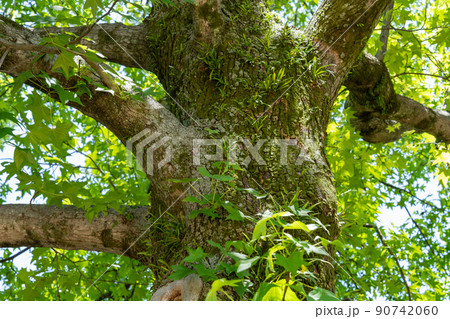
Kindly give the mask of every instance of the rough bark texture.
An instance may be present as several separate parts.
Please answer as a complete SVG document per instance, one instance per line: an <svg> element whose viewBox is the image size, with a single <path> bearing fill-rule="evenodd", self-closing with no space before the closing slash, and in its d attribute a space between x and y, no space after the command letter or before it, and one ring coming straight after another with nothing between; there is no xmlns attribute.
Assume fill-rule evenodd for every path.
<svg viewBox="0 0 450 319"><path fill-rule="evenodd" d="M306 28L305 33L314 40L321 52L321 56L325 64L330 64L335 75L336 79L330 87L330 97L333 101L336 93L342 83L341 81L347 75L357 58L365 46L370 36L379 20L381 15L392 0L357 0L353 1L339 0L323 1L312 19Z"/></svg>
<svg viewBox="0 0 450 319"><path fill-rule="evenodd" d="M14 204L14 205L0 205L0 247L50 247L77 250L91 250L126 255L136 259L143 259L137 254L146 246L137 239L145 230L148 224L147 218L148 212L148 207L141 207L130 210L126 216L110 210L106 216L101 214L90 223L85 216L85 211L72 206L58 207L54 206ZM137 240L139 241L128 251L131 244Z"/></svg>
<svg viewBox="0 0 450 319"><path fill-rule="evenodd" d="M426 132L446 143L450 143L450 113L439 110L434 110L406 97L396 94L386 66L376 58L365 53L358 60L344 84L350 92L346 105L355 111L356 118L351 122L366 141L373 143L385 143L394 141L400 138L405 131L414 130L418 132ZM391 133L387 128L397 123L401 123L400 127Z"/></svg>
<svg viewBox="0 0 450 319"><path fill-rule="evenodd" d="M148 22L144 22L138 25L134 26L125 25L121 23L105 24L101 24L95 25L86 37L80 43L100 52L106 53L109 61L120 64L124 66L144 69L148 69L148 66L153 64L150 48L146 39L152 31L148 26ZM51 33L58 34L64 32L70 32L81 36L87 30L86 26L79 27L62 28L52 27L47 27L40 29L36 29L35 33L41 37L46 37Z"/></svg>
<svg viewBox="0 0 450 319"><path fill-rule="evenodd" d="M195 205L180 202L182 198L195 193L192 189L170 182L171 178L198 177L192 158L193 139L206 138L205 128L217 130L214 139L238 138L235 160L246 169L233 173L238 186L249 187L272 194L276 202L284 204L296 196L301 204L313 206L321 221L328 226L329 233L320 234L331 240L339 235L336 198L332 175L325 153L325 138L329 116L335 97L382 14L391 0L359 0L350 2L343 0L325 0L303 34L286 26L268 13L264 1L201 0L195 5L174 0L176 7L156 7L140 26L131 27L118 24L95 26L88 36L97 42L92 45L111 61L152 71L157 75L168 94L164 102L165 107L153 100L136 101L127 95L96 92L91 86L92 97L80 96L84 105L70 104L105 125L125 143L145 130L168 137L172 142L174 156L171 162L148 176L152 183L152 213L169 211L183 221L185 229L181 247L160 247L155 243L154 254L169 264L181 260L182 254L172 250L195 244L208 250L206 241L210 239L220 243L242 238L252 232L251 224L226 221L226 212L214 220L204 216L189 220L188 215ZM4 18L0 18L0 32L4 37L0 49L7 47L14 53L6 53L1 71L14 77L31 68L34 75L45 72L57 80L67 89L83 81L75 75L68 79L51 69L54 61L45 56L51 48L38 46L41 38L48 30L27 30ZM269 206L247 195L230 192L226 198L237 204L247 215L256 216ZM399 116L400 105L411 106L413 102L397 101L392 86L387 86L384 92L372 89L387 107L409 124L414 125L410 116ZM313 266L321 287L334 290L334 268L328 264L320 263ZM355 70L346 82L355 97L353 105L361 104L369 98L358 82L363 80ZM26 82L57 99L57 94L40 77L32 76ZM202 195L211 192L211 181L199 180L194 185ZM261 156L263 163L245 161L250 147ZM439 119L435 121L445 137L446 117L434 112ZM92 80L106 83L96 70L86 68ZM146 158L151 146L148 142L141 155L139 147L131 150L139 157ZM176 283L177 290L167 292L178 298L182 283ZM284 148L273 141L294 141ZM211 161L201 163L215 174ZM80 35L85 28L68 28ZM33 61L35 51L39 51L44 55ZM311 71L324 69L324 64L331 74ZM376 65L373 72L388 73L384 69L380 71ZM27 235L22 231L16 240ZM156 160L164 155L157 152ZM142 142L146 135L137 140Z"/></svg>

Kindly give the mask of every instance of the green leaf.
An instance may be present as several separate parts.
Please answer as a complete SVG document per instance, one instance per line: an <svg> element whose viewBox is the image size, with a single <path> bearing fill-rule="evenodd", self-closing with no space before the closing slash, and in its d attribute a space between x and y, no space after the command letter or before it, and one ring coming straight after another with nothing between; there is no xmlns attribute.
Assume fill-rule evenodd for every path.
<svg viewBox="0 0 450 319"><path fill-rule="evenodd" d="M43 102L42 97L38 94L36 90L34 90L32 96L29 101L28 105L28 109L32 112L33 116L34 123L51 123L52 121L52 116L51 111Z"/></svg>
<svg viewBox="0 0 450 319"><path fill-rule="evenodd" d="M303 223L299 221L294 221L294 222L285 226L284 225L284 229L298 229L306 231L308 233L310 232L309 228Z"/></svg>
<svg viewBox="0 0 450 319"><path fill-rule="evenodd" d="M229 182L234 180L235 179L231 176L225 175L211 175L210 177L213 179L223 182Z"/></svg>
<svg viewBox="0 0 450 319"><path fill-rule="evenodd" d="M316 246L305 241L297 241L297 246L304 249L308 254L313 253L326 256L329 256L328 252L321 247Z"/></svg>
<svg viewBox="0 0 450 319"><path fill-rule="evenodd" d="M18 147L16 147L14 151L14 162L18 171L21 171L23 167L27 164L35 164L36 162L32 155L31 150L27 149L22 149Z"/></svg>
<svg viewBox="0 0 450 319"><path fill-rule="evenodd" d="M301 217L309 216L309 215L311 212L311 210L302 208L299 208L293 205L292 206L288 206L289 210L295 215Z"/></svg>
<svg viewBox="0 0 450 319"><path fill-rule="evenodd" d="M217 292L222 290L223 287L226 286L236 287L238 283L242 281L241 279L237 280L236 280L219 279L214 281L209 292L208 293L205 300L208 301L217 301Z"/></svg>
<svg viewBox="0 0 450 319"><path fill-rule="evenodd" d="M78 103L79 105L83 105L80 99L76 93L74 92L72 92L58 85L52 87L56 90L61 101L61 103L65 104L70 101Z"/></svg>
<svg viewBox="0 0 450 319"><path fill-rule="evenodd" d="M201 200L197 198L192 196L189 196L184 199L183 198L183 202L187 202L200 204L204 204L208 203L208 201L204 199Z"/></svg>
<svg viewBox="0 0 450 319"><path fill-rule="evenodd" d="M285 256L280 254L276 254L276 259L275 264L282 266L294 276L296 275L298 269L303 265L307 265L303 258L303 253L299 251L294 251L289 257L285 257Z"/></svg>
<svg viewBox="0 0 450 319"><path fill-rule="evenodd" d="M281 280L277 282L269 289L267 291L264 295L261 300L264 301L298 301L300 300L292 289L290 289L285 280Z"/></svg>
<svg viewBox="0 0 450 319"><path fill-rule="evenodd" d="M209 178L217 180L223 182L229 182L234 180L234 178L230 176L226 175L214 175L210 173L207 169L203 167L199 167L198 170L201 175Z"/></svg>
<svg viewBox="0 0 450 319"><path fill-rule="evenodd" d="M245 219L245 215L231 203L227 201L223 202L221 202L221 206L226 209L229 213L229 214L226 219L228 220L241 221Z"/></svg>
<svg viewBox="0 0 450 319"><path fill-rule="evenodd" d="M269 217L262 218L262 219L258 221L254 228L253 235L252 233L252 238L253 240L258 239L265 236L267 230L266 223L271 219L279 217L286 215L286 212L280 212L282 213L277 213L269 216Z"/></svg>
<svg viewBox="0 0 450 319"><path fill-rule="evenodd" d="M218 248L221 252L225 254L226 252L225 250L221 245L210 240L207 240L207 243L213 247L214 247Z"/></svg>
<svg viewBox="0 0 450 319"><path fill-rule="evenodd" d="M99 86L99 87L96 88L95 91L103 92L108 93L114 96L115 95L115 91L111 89L107 89L109 88Z"/></svg>
<svg viewBox="0 0 450 319"><path fill-rule="evenodd" d="M60 54L56 60L52 68L52 70L57 70L55 69L61 68L67 80L69 78L69 74L70 70L77 67L77 65L74 60L75 55L73 53L69 52L66 50L62 50Z"/></svg>
<svg viewBox="0 0 450 319"><path fill-rule="evenodd" d="M185 262L194 263L200 261L205 257L208 255L203 251L204 250L200 247L199 247L195 250L192 249L188 247L187 250L189 254L189 255L182 260Z"/></svg>
<svg viewBox="0 0 450 319"><path fill-rule="evenodd" d="M192 219L196 218L199 214L202 214L211 218L214 219L220 216L219 215L214 209L205 208L201 208L197 210L194 210L190 213L189 218Z"/></svg>
<svg viewBox="0 0 450 319"><path fill-rule="evenodd" d="M85 4L84 5L84 10L90 8L93 16L95 17L99 8L103 9L104 7L102 1L103 0L86 0Z"/></svg>
<svg viewBox="0 0 450 319"><path fill-rule="evenodd" d="M257 291L254 296L253 301L262 301L264 297L268 292L271 289L278 286L272 283L262 282L259 287Z"/></svg>
<svg viewBox="0 0 450 319"><path fill-rule="evenodd" d="M258 199L262 199L267 197L269 195L265 194L262 194L255 190L256 189L251 188L241 189L240 188L237 190L243 190L247 192L252 195Z"/></svg>
<svg viewBox="0 0 450 319"><path fill-rule="evenodd" d="M251 255L254 251L254 249L252 246L252 245L245 241L227 241L225 245L226 249L229 250L232 246L237 251L241 251L245 254L247 255Z"/></svg>
<svg viewBox="0 0 450 319"><path fill-rule="evenodd" d="M22 268L17 274L18 279L19 279L25 283L29 283L30 281L29 274L27 270L27 269Z"/></svg>
<svg viewBox="0 0 450 319"><path fill-rule="evenodd" d="M211 178L212 176L206 168L202 167L198 167L198 170L201 175L207 177Z"/></svg>
<svg viewBox="0 0 450 319"><path fill-rule="evenodd" d="M207 268L203 263L199 263L192 266L196 271L197 274L206 282L214 280L218 279L215 272L217 271L214 269Z"/></svg>
<svg viewBox="0 0 450 319"><path fill-rule="evenodd" d="M16 116L13 114L9 112L4 111L0 111L0 120L9 120L17 124L19 123Z"/></svg>
<svg viewBox="0 0 450 319"><path fill-rule="evenodd" d="M257 256L249 259L242 259L237 263L238 267L236 273L241 273L247 270L253 266L260 258L261 257Z"/></svg>
<svg viewBox="0 0 450 319"><path fill-rule="evenodd" d="M0 127L0 139L7 135L9 135L14 136L13 131L14 131L13 129L8 127L4 128Z"/></svg>
<svg viewBox="0 0 450 319"><path fill-rule="evenodd" d="M34 76L32 72L28 70L22 73L18 76L14 78L14 83L13 88L11 92L11 96L14 96L26 81Z"/></svg>
<svg viewBox="0 0 450 319"><path fill-rule="evenodd" d="M308 294L307 299L309 301L339 301L339 299L330 291L320 288L316 288Z"/></svg>
<svg viewBox="0 0 450 319"><path fill-rule="evenodd" d="M171 267L174 272L169 276L169 279L175 280L179 280L182 279L191 274L194 273L194 270L188 268L182 265L175 265Z"/></svg>

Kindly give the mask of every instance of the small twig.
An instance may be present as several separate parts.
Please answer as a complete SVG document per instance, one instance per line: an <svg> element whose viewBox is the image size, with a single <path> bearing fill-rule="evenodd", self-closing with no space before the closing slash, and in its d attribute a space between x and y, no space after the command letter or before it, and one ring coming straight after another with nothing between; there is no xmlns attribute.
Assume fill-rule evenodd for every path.
<svg viewBox="0 0 450 319"><path fill-rule="evenodd" d="M106 175L105 173L93 159L88 155L76 149L67 143L65 143L65 144L77 153L78 153L88 158L95 166L100 173L104 176ZM109 178L108 179L109 184L113 187L113 189L117 191L116 187L113 181Z"/></svg>
<svg viewBox="0 0 450 319"><path fill-rule="evenodd" d="M346 273L350 278L352 282L355 286L356 290L354 290L358 292L358 293L362 290L367 293L367 291L362 287L360 285L353 276L349 269L348 265L345 270L343 267L341 267Z"/></svg>
<svg viewBox="0 0 450 319"><path fill-rule="evenodd" d="M58 301L61 301L60 291L59 282L59 254L57 253L55 253L56 261L56 281L57 291Z"/></svg>
<svg viewBox="0 0 450 319"><path fill-rule="evenodd" d="M0 38L0 44L10 49L18 50L31 51L35 51L42 52L50 54L58 54L61 52L56 48L52 47L43 45L27 44L20 44L14 43L4 39Z"/></svg>
<svg viewBox="0 0 450 319"><path fill-rule="evenodd" d="M82 39L90 33L95 25L101 20L105 17L110 14L115 5L119 0L115 0L112 4L108 11L100 17L84 31L81 35L69 42L70 45L80 43Z"/></svg>
<svg viewBox="0 0 450 319"><path fill-rule="evenodd" d="M40 213L40 212L36 210L32 207L32 203L35 198L39 195L40 191L39 189L37 192L36 190L33 196L30 200L29 205L31 211L35 212Z"/></svg>
<svg viewBox="0 0 450 319"><path fill-rule="evenodd" d="M133 283L132 288L130 295L125 298L125 301L129 301L133 296L135 292L136 288L136 284L134 284Z"/></svg>
<svg viewBox="0 0 450 319"><path fill-rule="evenodd" d="M107 291L109 292L104 293L95 300L98 301L103 301L108 298L112 298L113 296L111 291Z"/></svg>
<svg viewBox="0 0 450 319"><path fill-rule="evenodd" d="M305 0L302 0L302 4L303 3L305 8L307 8L308 8L309 15L310 14L312 16L314 16L315 13L313 9L309 8L308 7L308 5ZM297 11L297 8L296 9Z"/></svg>
<svg viewBox="0 0 450 319"><path fill-rule="evenodd" d="M418 200L422 203L428 206L430 206L441 212L445 212L447 211L443 208L441 208L432 203L418 197L414 194L409 191L391 184L375 178L377 181L384 185L402 192L405 193Z"/></svg>
<svg viewBox="0 0 450 319"><path fill-rule="evenodd" d="M73 265L77 270L80 275L87 281L91 284L91 286L95 287L100 294L101 295L102 295L102 291L95 285L95 282L93 282L88 278L86 276L78 267L75 262L74 262L64 254L59 252L53 248L51 248L56 254L60 254L63 258L67 259L69 262L73 264Z"/></svg>
<svg viewBox="0 0 450 319"><path fill-rule="evenodd" d="M406 32L410 32L429 31L434 31L438 29L445 29L450 28L450 25L446 25L448 26L440 26L429 28L424 28L408 29L392 27L389 28L390 30ZM383 29L381 29L376 29L373 31L379 31Z"/></svg>
<svg viewBox="0 0 450 319"><path fill-rule="evenodd" d="M31 247L27 247L29 248L24 249L21 251L7 258L3 259L0 260L0 263L4 263L12 260L22 254L31 249Z"/></svg>
<svg viewBox="0 0 450 319"><path fill-rule="evenodd" d="M290 280L290 272L287 272L286 279L286 285L284 289L282 300L283 301L285 301L285 299L287 292L288 287Z"/></svg>
<svg viewBox="0 0 450 319"><path fill-rule="evenodd" d="M110 283L114 283L116 285L120 284L127 285L132 285L143 286L148 287L152 285L154 283L141 283L131 282L116 280L101 280L101 279L97 281L99 282ZM81 260L80 262L82 262Z"/></svg>
<svg viewBox="0 0 450 319"><path fill-rule="evenodd" d="M436 256L438 256L438 255L433 248L427 238L423 232L421 228L417 223L416 221L411 214L407 207L405 205L405 211L406 209L407 213L414 224L423 238L427 245L430 249L432 253Z"/></svg>
<svg viewBox="0 0 450 319"><path fill-rule="evenodd" d="M9 49L8 47L0 59L0 70L6 57L10 51L10 47Z"/></svg>
<svg viewBox="0 0 450 319"><path fill-rule="evenodd" d="M424 11L425 11L424 15L424 19L421 27L422 28L424 27L427 21L427 17L428 9L429 2L427 0L425 3L425 7Z"/></svg>
<svg viewBox="0 0 450 319"><path fill-rule="evenodd" d="M433 74L424 73L418 72L405 72L398 74L397 74L390 77L393 78L405 75L416 75L427 76L432 77L441 78L447 81L449 81L450 80L450 76L444 76Z"/></svg>
<svg viewBox="0 0 450 319"><path fill-rule="evenodd" d="M371 224L364 224L364 227L369 228L374 228L377 233L383 245L388 251L396 263L402 278L408 294L409 301L413 301L411 294L410 288L408 284L402 268L398 259L386 242L380 230L377 225Z"/></svg>

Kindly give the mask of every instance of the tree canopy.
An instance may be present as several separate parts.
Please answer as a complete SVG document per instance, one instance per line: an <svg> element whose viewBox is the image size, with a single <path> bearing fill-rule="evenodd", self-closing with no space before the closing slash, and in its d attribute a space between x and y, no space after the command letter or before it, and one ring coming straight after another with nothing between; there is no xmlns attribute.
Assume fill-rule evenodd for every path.
<svg viewBox="0 0 450 319"><path fill-rule="evenodd" d="M190 65L182 57L183 45L167 58L167 65L156 65L139 33L162 50L153 54L165 55L172 38L156 38L159 29L142 30L153 26L149 14L180 6L195 6L205 1L118 1L86 0L42 1L0 0L2 11L0 18L0 149L7 158L2 158L0 166L0 232L6 234L0 243L0 300L149 300L156 280L160 285L153 259L145 264L145 249L124 251L122 242L133 243L147 226L158 241L149 241L146 249L169 255L178 249L180 234L185 232L178 216L170 212L162 219L145 216L155 186L168 191L170 187L154 185L138 164L130 165L125 142L133 135L117 126L126 122L141 123L112 112L104 122L99 120L103 107L127 108L121 101L153 99L168 106L172 92L170 80L187 69L177 70L177 64ZM450 298L450 221L449 210L450 148L450 3L436 0L416 1L397 0L392 2L387 5L373 32L354 16L347 27L359 28L369 35L351 46L364 48L364 52L357 52L335 100L326 128L325 153L333 173L341 232L339 238L322 238L313 245L304 240L303 251L290 251L290 233L277 234L278 230L294 229L308 233L325 225L315 218L283 224L282 215L261 215L253 231L253 242L238 241L215 247L236 264L236 270L223 264L222 273L237 273L236 278L222 278L199 262L208 254L201 248L188 248L183 260L195 266L171 265L165 260L158 264L158 269L174 271L170 279L182 279L194 269L212 282L207 299L214 300L217 291L228 292L223 286L236 287L237 295L244 300L253 285L260 287L251 298L257 300L269 294L272 299L349 300L441 300ZM284 28L326 38L330 31L321 22L334 17L326 6L318 15L319 1L282 0L250 1L240 3L238 19L244 20L254 2L264 2L271 18ZM325 256L330 246L338 252L326 262L332 263L336 273L335 293L316 287L304 288L290 281L298 272L309 281L307 268L314 263L303 255ZM71 206L70 210L49 212L49 228L39 230L48 241L23 233L24 240L14 242L14 231L1 228L18 215L27 216L29 222L41 218L39 205ZM199 60L211 70L207 75L222 94L233 79L213 70L222 70L220 54L205 45L198 52ZM330 57L309 60L305 72L312 74L311 90L337 75ZM91 224L111 223L115 238L123 240L108 241L108 232L99 240L74 218L72 223L62 219L65 214L84 218ZM264 83L282 93L294 83L277 70ZM216 174L199 169L200 175L229 186L234 168L231 164ZM266 226L268 234L277 233L271 255L257 254L258 240L266 235ZM235 205L224 201L216 201L232 221L239 221L242 214ZM380 223L380 216L399 215L403 212L401 224L393 227ZM315 207L286 205L286 212L301 217ZM174 122L160 128L182 141L179 125ZM251 64L255 55L250 44L242 46L239 54ZM22 252L31 256L29 268L18 265L14 261ZM89 251L69 235L82 233L93 249ZM200 199L191 196L184 199L198 205L215 202L214 192L212 198ZM252 281L253 267L266 270L265 276L260 282ZM12 208L8 204L17 190L24 205ZM240 190L258 198L269 194L253 189ZM216 211L206 209L193 212L214 219ZM179 111L167 107L184 125L191 120L178 115ZM260 46L275 50L267 39L260 39ZM267 274L281 268L279 278ZM158 27L168 32L175 24ZM283 189L278 189L278 196L283 198ZM358 1L362 6L372 1ZM139 235L127 239L132 232Z"/></svg>

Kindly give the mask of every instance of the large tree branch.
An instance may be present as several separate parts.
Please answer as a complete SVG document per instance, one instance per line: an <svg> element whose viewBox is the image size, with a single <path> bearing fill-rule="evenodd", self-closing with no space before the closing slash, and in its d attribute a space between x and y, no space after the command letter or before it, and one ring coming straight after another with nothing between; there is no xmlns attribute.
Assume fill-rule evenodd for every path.
<svg viewBox="0 0 450 319"><path fill-rule="evenodd" d="M83 210L70 206L63 207L40 205L14 204L16 205L0 205L0 247L49 247L76 250L84 250L105 252L119 254L125 253L126 255L136 259L142 259L139 254L146 245L139 240L139 236L145 231L148 224L147 217L149 207L132 208L128 213L131 219L114 211L109 211L106 216L102 214L89 223ZM137 239L139 241L129 249L128 249Z"/></svg>
<svg viewBox="0 0 450 319"><path fill-rule="evenodd" d="M346 105L354 110L356 118L352 122L365 140L372 143L385 143L394 141L400 138L405 131L412 130L419 132L426 132L445 142L450 144L450 113L429 108L409 98L396 94L386 66L380 61L371 55L365 54L359 58L352 71L344 83L350 92ZM401 125L393 131L387 128L399 122Z"/></svg>
<svg viewBox="0 0 450 319"><path fill-rule="evenodd" d="M151 70L151 66L155 64L153 60L154 55L150 54L152 49L148 40L148 36L152 31L146 20L144 22L136 26L125 25L120 23L108 24L99 24L94 26L80 43L87 46L92 49L97 51L104 55L108 61L120 64L124 66ZM84 34L89 27L86 26L62 28L54 27L47 27L40 29L36 29L35 33L41 37L45 37L51 34L59 34L65 32L70 32L79 36Z"/></svg>
<svg viewBox="0 0 450 319"><path fill-rule="evenodd" d="M323 64L334 64L333 70L335 77L329 81L335 81L335 90L340 86L340 79L344 78L365 46L380 18L392 0L356 0L352 1L342 0L324 0L309 23L305 31L306 35L310 38L314 40L322 54Z"/></svg>
<svg viewBox="0 0 450 319"><path fill-rule="evenodd" d="M60 88L66 91L75 91L82 85L90 90L90 94L82 94L78 96L82 104L72 101L66 101L66 103L98 121L114 133L137 157L156 191L151 194L164 194L165 199L151 200L156 211L158 202L167 204L160 208L165 209L182 195L184 190L183 185L170 182L169 178L180 179L191 175L196 171L191 160L192 140L196 138L202 138L206 133L194 125L186 127L167 109L155 100L149 97L137 100L128 93L126 88L121 88L117 94L99 91L94 82L106 84L101 75L97 73L95 69L85 67L79 71L83 76L74 75L67 79L62 73L52 70L55 57L51 58L43 52L41 56L35 56L34 49L39 50L41 43L41 38L39 34L4 18L0 18L0 33L8 43L6 55L0 71L15 78L28 71L30 75L26 83L47 94L56 100L60 100L60 96L51 81L47 81L43 74L57 80ZM39 46L26 51L22 45ZM158 165L168 159L169 163L163 167ZM153 166L157 164L159 168L153 172ZM15 48L15 44L21 44L20 48ZM92 80L86 82L86 75ZM4 46L0 44L0 53Z"/></svg>
<svg viewBox="0 0 450 319"><path fill-rule="evenodd" d="M50 86L42 75L44 73L57 80L64 89L76 91L80 84L86 85L91 95L83 94L79 96L82 104L72 101L66 103L75 108L106 126L124 143L130 138L141 132L146 128L174 139L179 138L181 132L188 134L193 131L183 127L176 117L156 101L149 97L137 101L127 95L128 88L121 88L122 94L114 94L98 91L94 82L105 85L107 84L98 68L79 70L92 79L92 83L86 83L76 75L66 79L62 73L52 70L55 58L51 59L46 53L57 54L59 49L53 47L41 45L41 32L34 32L0 16L0 33L4 37L0 43L0 50L5 47L10 50L2 52L5 56L0 71L13 77L17 77L28 71L32 72L26 83L48 94L57 101L61 99L54 87ZM129 29L110 25L110 31L120 33L124 32ZM102 32L94 26L92 31L94 35ZM109 46L101 42L103 48ZM36 50L43 55L36 55ZM116 46L116 51L120 51L120 48ZM131 41L127 46L132 46Z"/></svg>
<svg viewBox="0 0 450 319"><path fill-rule="evenodd" d="M344 83L350 91L350 95L347 101L347 106L355 110L356 119L352 121L365 140L373 143L380 142L386 143L400 138L405 131L414 130L421 132L426 132L450 144L450 114L444 111L434 110L406 97L396 94L389 73L384 64L375 58L365 54L358 58L365 45L381 16L392 3L392 0L359 0L350 2L341 0L324 0L306 29L306 34L315 41L322 54L323 62L331 65L335 76L330 78L331 84L331 97L340 86L342 80L353 67L350 74ZM394 130L387 128L397 123L402 124Z"/></svg>

